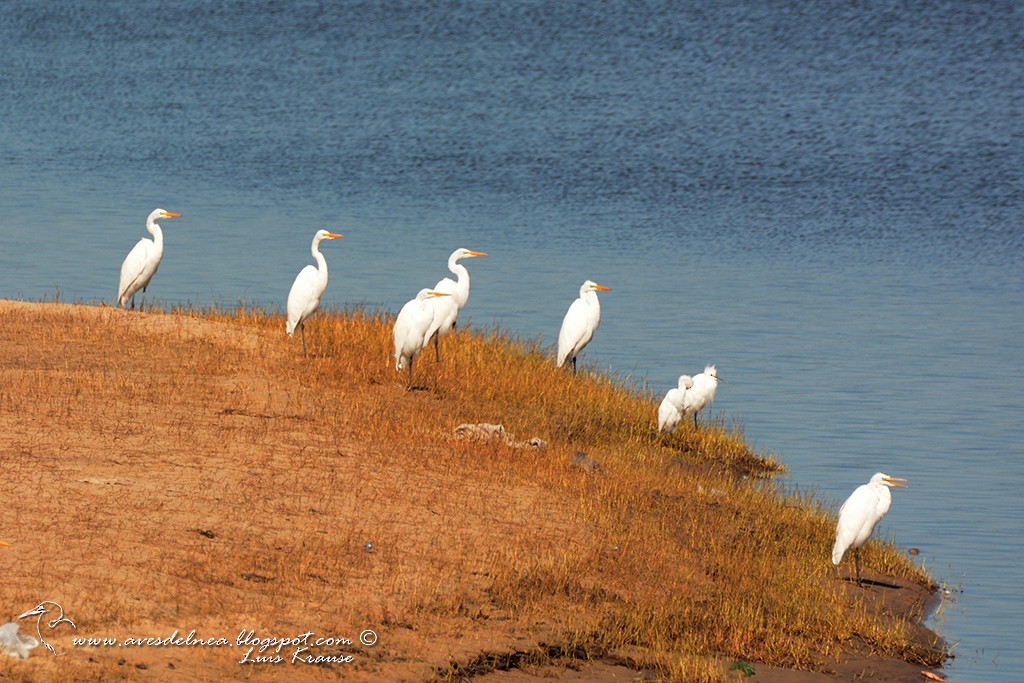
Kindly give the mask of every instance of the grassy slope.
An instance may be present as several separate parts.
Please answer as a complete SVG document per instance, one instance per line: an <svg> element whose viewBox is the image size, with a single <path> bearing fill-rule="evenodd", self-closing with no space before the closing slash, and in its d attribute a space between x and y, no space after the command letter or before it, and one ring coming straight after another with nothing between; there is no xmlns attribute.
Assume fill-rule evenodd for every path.
<svg viewBox="0 0 1024 683"><path fill-rule="evenodd" d="M418 390L408 392L390 360L390 323L365 313L317 314L307 329L311 358L283 334L283 319L260 312L139 314L97 307L2 303L0 422L4 463L0 536L15 545L1 551L6 582L0 594L12 617L43 599L59 601L77 621L79 636L167 636L176 629L232 639L244 628L262 635L333 634L353 639L367 626L381 635L374 647L314 648L313 654L349 653L354 662L324 666L260 665L244 671L256 678L418 679L462 675L483 653L536 652L615 658L685 680L718 680L732 658L791 668L829 670L844 658L871 653L931 666L943 659L938 644L923 642L914 615L893 616L866 591L838 579L828 562L834 523L815 501L781 495L762 479L777 463L749 451L738 433L722 428L683 428L667 439L654 433L655 398L625 390L611 377L560 372L535 345L500 336L461 332L442 341L442 363L427 355L416 365ZM71 648L70 633L53 636L71 654L57 659L40 650L28 662L0 661L0 675L27 674L76 680L173 674L212 679L237 675L244 648ZM873 541L861 554L866 573L929 587L930 579L891 546ZM500 423L518 439L543 438L546 450L456 437L453 428L465 422ZM601 464L595 474L568 465L579 449Z"/></svg>

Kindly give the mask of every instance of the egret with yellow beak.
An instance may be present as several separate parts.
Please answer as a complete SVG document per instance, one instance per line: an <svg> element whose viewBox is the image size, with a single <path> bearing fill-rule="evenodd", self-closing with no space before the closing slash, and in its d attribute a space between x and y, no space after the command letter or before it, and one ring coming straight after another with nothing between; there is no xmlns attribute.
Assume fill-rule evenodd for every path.
<svg viewBox="0 0 1024 683"><path fill-rule="evenodd" d="M877 524L888 512L891 504L890 487L905 487L906 479L889 476L880 472L873 475L869 482L858 487L844 503L840 510L836 530L836 539L832 553L833 564L838 566L849 549L853 549L857 582L861 581L859 569L859 548L867 542Z"/></svg>
<svg viewBox="0 0 1024 683"><path fill-rule="evenodd" d="M328 284L328 272L326 260L318 247L323 240L342 238L342 234L333 233L326 230L317 230L311 244L311 253L318 266L306 265L295 278L287 299L287 317L286 332L290 337L298 326L302 337L303 352L306 356L306 345L304 337L304 323L318 308L320 300Z"/></svg>
<svg viewBox="0 0 1024 683"><path fill-rule="evenodd" d="M574 373L576 370L576 360L578 355L591 340L600 323L600 305L596 291L610 291L610 288L587 279L580 288L578 297L570 306L563 320L558 339L556 366L563 367L571 359Z"/></svg>
<svg viewBox="0 0 1024 683"><path fill-rule="evenodd" d="M141 290L142 294L139 307L140 313L143 309L145 293L149 283L159 267L162 258L164 246L162 228L155 222L162 219L182 217L182 214L170 212L157 208L147 218L146 227L154 239L142 237L127 255L121 266L118 294L118 306L125 307L130 300L133 310L135 293Z"/></svg>

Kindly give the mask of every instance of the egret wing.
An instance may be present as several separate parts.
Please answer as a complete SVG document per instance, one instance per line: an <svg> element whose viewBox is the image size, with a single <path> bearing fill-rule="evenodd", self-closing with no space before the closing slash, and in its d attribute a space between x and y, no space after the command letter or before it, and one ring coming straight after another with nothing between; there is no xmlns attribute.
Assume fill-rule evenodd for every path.
<svg viewBox="0 0 1024 683"><path fill-rule="evenodd" d="M318 269L312 265L307 265L299 272L290 290L287 301L287 333L292 334L296 328L316 310L323 292L318 283Z"/></svg>
<svg viewBox="0 0 1024 683"><path fill-rule="evenodd" d="M127 255L121 266L118 299L119 305L123 306L140 290L147 284L153 273L146 277L147 265L151 259L150 252L154 244L149 238L141 238Z"/></svg>
<svg viewBox="0 0 1024 683"><path fill-rule="evenodd" d="M575 357L578 353L589 341L593 333L588 327L586 314L587 310L586 303L581 299L576 299L570 306L563 320L559 335L557 365L563 366L567 359Z"/></svg>

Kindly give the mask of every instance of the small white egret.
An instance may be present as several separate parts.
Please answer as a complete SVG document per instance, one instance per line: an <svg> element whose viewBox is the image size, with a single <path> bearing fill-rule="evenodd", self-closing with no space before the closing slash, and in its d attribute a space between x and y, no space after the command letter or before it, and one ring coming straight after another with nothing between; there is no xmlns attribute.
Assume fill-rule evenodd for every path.
<svg viewBox="0 0 1024 683"><path fill-rule="evenodd" d="M317 310L320 300L328 284L328 272L326 260L318 248L322 240L341 238L344 236L321 229L316 232L311 243L311 253L318 266L306 265L295 278L287 299L287 317L286 332L290 337L297 327L300 329L304 356L306 353L306 346L304 338L304 321Z"/></svg>
<svg viewBox="0 0 1024 683"><path fill-rule="evenodd" d="M556 366L563 367L571 358L574 373L576 370L576 360L578 355L591 340L600 323L600 305L596 291L610 291L609 287L602 286L588 279L580 288L579 297L570 306L563 320L558 339Z"/></svg>
<svg viewBox="0 0 1024 683"><path fill-rule="evenodd" d="M860 582L859 561L859 549L870 537L876 525L888 513L891 503L891 495L888 487L905 487L906 479L889 476L880 472L873 475L869 483L857 487L840 509L836 530L836 539L832 553L832 560L834 565L840 564L849 548L854 550L855 566L857 581Z"/></svg>
<svg viewBox="0 0 1024 683"><path fill-rule="evenodd" d="M412 368L414 360L427 344L429 340L428 334L433 318L434 310L429 301L435 297L449 297L448 293L440 292L426 288L420 290L415 298L404 305L396 319L393 331L394 347L394 356L397 372L408 366L409 374L409 388L412 389Z"/></svg>
<svg viewBox="0 0 1024 683"><path fill-rule="evenodd" d="M9 622L0 626L0 651L9 656L20 659L25 659L29 658L31 650L39 646L39 642L37 639L27 635L19 634L19 625L13 622Z"/></svg>
<svg viewBox="0 0 1024 683"><path fill-rule="evenodd" d="M693 377L692 386L686 393L684 407L684 415L692 415L695 427L697 423L697 414L707 405L713 401L719 381L725 381L718 377L716 366L710 365L705 367L705 371Z"/></svg>
<svg viewBox="0 0 1024 683"><path fill-rule="evenodd" d="M145 292L161 261L164 247L162 228L155 222L160 219L181 217L183 214L173 213L159 208L150 213L145 224L153 239L142 237L127 255L121 266L118 299L119 306L125 307L130 300L134 310L134 295L141 290L142 294L139 310L143 309Z"/></svg>
<svg viewBox="0 0 1024 683"><path fill-rule="evenodd" d="M433 298L429 300L434 311L433 319L428 334L428 339L433 338L435 350L435 360L439 362L439 338L447 334L455 327L458 314L468 301L470 289L470 280L469 273L466 267L458 263L460 259L473 257L488 256L487 253L474 251L464 248L453 251L448 260L448 269L457 276L457 282L447 277L439 281L433 291L448 293L450 297Z"/></svg>
<svg viewBox="0 0 1024 683"><path fill-rule="evenodd" d="M688 390L693 387L693 378L688 375L680 375L677 387L668 391L659 408L658 415L658 432L672 433L683 420L685 408L685 397Z"/></svg>

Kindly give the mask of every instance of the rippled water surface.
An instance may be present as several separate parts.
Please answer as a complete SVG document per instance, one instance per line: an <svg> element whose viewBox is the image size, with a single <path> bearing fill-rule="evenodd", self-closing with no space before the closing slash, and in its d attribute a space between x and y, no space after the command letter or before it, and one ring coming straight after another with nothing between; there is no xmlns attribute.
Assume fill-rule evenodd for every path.
<svg viewBox="0 0 1024 683"><path fill-rule="evenodd" d="M553 344L562 314L586 277L606 285L602 325L585 360L662 391L714 361L725 378L713 410L741 424L749 440L785 460L790 483L836 504L878 470L910 479L882 526L955 592L931 625L957 646L946 673L956 681L1016 681L1024 664L1020 632L1024 459L1024 227L1022 223L1024 24L1019 3L707 3L689 8L669 1L324 3L92 2L10 0L0 5L0 144L0 297L113 301L120 263L157 205L186 215L165 225L167 252L149 294L163 302L282 305L293 277L308 260L308 240L320 226L342 231L347 238L324 245L332 275L324 306L365 305L395 311L421 287L442 277L447 254L460 245L492 254L470 262L474 291L464 315L473 325L496 325Z"/></svg>

